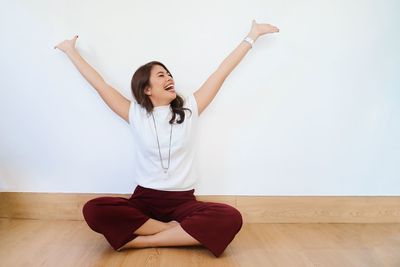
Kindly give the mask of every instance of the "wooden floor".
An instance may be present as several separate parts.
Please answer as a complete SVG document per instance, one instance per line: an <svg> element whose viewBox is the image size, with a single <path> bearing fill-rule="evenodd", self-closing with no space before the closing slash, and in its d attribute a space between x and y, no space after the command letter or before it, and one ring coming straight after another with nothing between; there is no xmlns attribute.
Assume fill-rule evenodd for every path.
<svg viewBox="0 0 400 267"><path fill-rule="evenodd" d="M246 267L277 266L281 267L314 266L331 266L340 267L355 266L359 267L370 266L400 266L400 224L245 224L242 229L221 257L216 258L207 250L201 247L171 248L129 249L116 253L108 244L103 236L92 231L84 221L0 219L0 266L4 267L27 266L71 266L75 267L88 266L169 266L173 267L216 266L242 266Z"/></svg>

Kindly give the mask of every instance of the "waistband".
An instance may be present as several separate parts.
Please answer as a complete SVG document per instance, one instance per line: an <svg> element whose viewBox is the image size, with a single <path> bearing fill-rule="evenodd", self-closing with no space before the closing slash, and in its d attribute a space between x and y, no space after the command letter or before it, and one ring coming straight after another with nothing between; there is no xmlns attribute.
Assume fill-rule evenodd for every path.
<svg viewBox="0 0 400 267"><path fill-rule="evenodd" d="M188 190L182 191L171 191L161 190L143 187L144 186L137 185L130 199L135 198L145 198L166 199L195 199L194 193L195 189Z"/></svg>

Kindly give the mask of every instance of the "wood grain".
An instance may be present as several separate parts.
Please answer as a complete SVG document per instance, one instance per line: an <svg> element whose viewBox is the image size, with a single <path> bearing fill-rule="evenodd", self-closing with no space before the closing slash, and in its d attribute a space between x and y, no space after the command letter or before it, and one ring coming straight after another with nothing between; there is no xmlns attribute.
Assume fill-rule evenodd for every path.
<svg viewBox="0 0 400 267"><path fill-rule="evenodd" d="M114 251L102 235L92 231L84 221L58 220L38 220L12 219L2 218L0 222L0 266L47 266L68 267L75 266L84 267L151 266L174 267L200 266L231 267L267 267L271 266L308 267L320 266L329 267L385 267L400 267L400 224L296 224L292 223L288 224L244 224L242 229L220 257L216 258L209 251L202 247L178 247L135 249L129 249L118 252Z"/></svg>

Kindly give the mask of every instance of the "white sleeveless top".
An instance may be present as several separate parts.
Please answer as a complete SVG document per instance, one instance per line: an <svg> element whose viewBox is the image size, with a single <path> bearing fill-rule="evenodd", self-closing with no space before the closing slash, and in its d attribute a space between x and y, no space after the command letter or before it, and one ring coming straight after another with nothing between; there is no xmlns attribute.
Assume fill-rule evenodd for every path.
<svg viewBox="0 0 400 267"><path fill-rule="evenodd" d="M170 165L166 174L161 165L156 133L152 116L147 113L146 109L139 105L135 99L131 102L129 110L129 123L132 131L135 144L135 151L134 178L137 184L144 187L160 190L173 191L183 191L193 189L197 178L195 172L192 166L194 159L196 145L194 141L197 130L198 112L197 103L193 94L191 94L184 99L184 107L188 108L193 112L185 111L185 118L184 122L180 124L174 123L172 127L172 133L170 159ZM169 105L155 107L153 113L156 124L163 166L168 168L168 159L171 127L169 121L172 117L172 112Z"/></svg>

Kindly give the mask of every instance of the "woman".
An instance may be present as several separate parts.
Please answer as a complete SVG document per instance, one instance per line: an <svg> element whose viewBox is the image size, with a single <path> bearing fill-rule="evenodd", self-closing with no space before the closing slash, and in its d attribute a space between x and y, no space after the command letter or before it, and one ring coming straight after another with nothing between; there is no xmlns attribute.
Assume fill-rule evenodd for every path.
<svg viewBox="0 0 400 267"><path fill-rule="evenodd" d="M262 35L279 31L278 27L268 24L259 24L253 19L251 29L248 35L220 65L198 90L184 99L176 93L174 81L170 72L161 62L153 61L142 66L134 73L131 83L134 100L130 101L108 84L103 79L79 54L75 47L78 36L62 42L55 46L66 54L84 77L97 91L108 106L117 114L130 124L136 144L137 165L134 176L138 185L129 199L118 197L98 197L87 202L83 208L83 216L91 229L103 235L114 249L119 251L123 248L202 245L211 251L216 257L220 256L242 227L242 217L238 210L226 204L197 201L194 195L195 176L191 173L195 146L192 142L196 130L198 117L210 103L228 76L252 47L253 43Z"/></svg>

